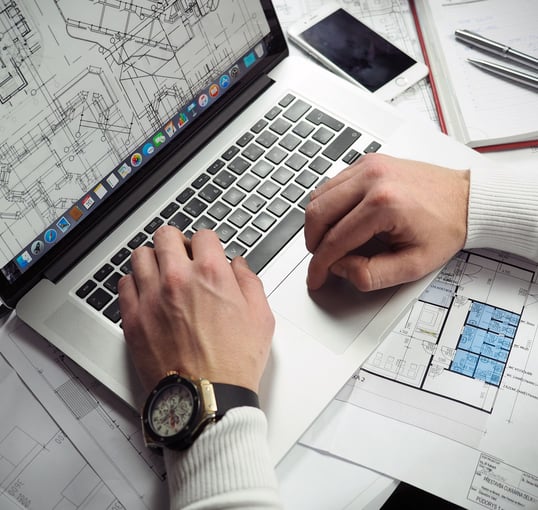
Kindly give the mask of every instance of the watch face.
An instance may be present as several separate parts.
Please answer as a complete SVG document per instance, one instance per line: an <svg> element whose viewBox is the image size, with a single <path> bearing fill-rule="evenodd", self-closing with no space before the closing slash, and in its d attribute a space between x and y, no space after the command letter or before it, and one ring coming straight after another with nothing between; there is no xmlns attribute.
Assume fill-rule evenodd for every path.
<svg viewBox="0 0 538 510"><path fill-rule="evenodd" d="M149 422L154 432L162 437L168 437L173 436L181 432L188 423L194 412L194 401L192 393L184 386L180 384L175 384L164 388L155 396L149 414Z"/></svg>

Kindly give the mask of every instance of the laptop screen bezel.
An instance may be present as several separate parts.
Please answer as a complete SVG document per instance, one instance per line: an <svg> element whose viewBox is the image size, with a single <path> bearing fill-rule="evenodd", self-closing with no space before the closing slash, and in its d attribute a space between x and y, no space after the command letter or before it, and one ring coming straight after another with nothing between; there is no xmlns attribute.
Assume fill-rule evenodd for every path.
<svg viewBox="0 0 538 510"><path fill-rule="evenodd" d="M94 246L116 226L120 224L132 210L177 172L177 166L164 164L173 157L176 162L185 163L201 148L192 143L196 136L211 125L215 116L220 112L228 116L238 112L236 103L248 91L252 84L264 76L288 55L288 46L271 0L260 0L270 28L269 34L263 39L267 52L252 70L240 78L221 99L213 104L211 108L199 115L199 119L183 132L182 136L173 140L145 165L144 171L134 175L113 194L113 198L103 202L89 217L61 240L14 281L10 283L0 272L0 297L7 306L14 307L19 299L40 280L47 277L50 267L62 267L65 273L79 257L71 255L82 242L85 247ZM126 197L136 194L136 200L126 206ZM106 228L98 228L103 222L107 223ZM114 221L103 221L110 217L114 217ZM151 182L147 186L149 175ZM86 248L77 251L86 252ZM218 129L223 128L225 122Z"/></svg>

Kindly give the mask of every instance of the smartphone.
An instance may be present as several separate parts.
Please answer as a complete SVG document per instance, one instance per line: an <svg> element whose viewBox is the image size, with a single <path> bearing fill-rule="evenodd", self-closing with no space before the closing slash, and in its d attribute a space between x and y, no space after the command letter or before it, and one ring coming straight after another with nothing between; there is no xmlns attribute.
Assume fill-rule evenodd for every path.
<svg viewBox="0 0 538 510"><path fill-rule="evenodd" d="M331 70L386 101L391 100L428 74L427 66L417 61L360 21L346 10L335 4L324 7L289 27L288 34L292 41Z"/></svg>

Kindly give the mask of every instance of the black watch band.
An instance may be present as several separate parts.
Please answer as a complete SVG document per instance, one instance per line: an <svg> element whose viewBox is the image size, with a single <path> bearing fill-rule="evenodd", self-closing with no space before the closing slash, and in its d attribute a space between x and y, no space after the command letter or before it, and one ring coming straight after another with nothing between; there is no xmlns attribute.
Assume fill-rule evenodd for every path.
<svg viewBox="0 0 538 510"><path fill-rule="evenodd" d="M247 406L260 408L258 395L253 391L244 387L223 383L212 383L217 403L217 407L216 420L220 420L226 412L230 409L237 407Z"/></svg>

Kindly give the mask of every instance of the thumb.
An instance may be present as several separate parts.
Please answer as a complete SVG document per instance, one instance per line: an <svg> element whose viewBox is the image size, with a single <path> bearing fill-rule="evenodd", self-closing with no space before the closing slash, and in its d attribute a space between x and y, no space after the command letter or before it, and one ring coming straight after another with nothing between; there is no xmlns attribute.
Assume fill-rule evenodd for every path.
<svg viewBox="0 0 538 510"><path fill-rule="evenodd" d="M403 250L382 252L371 257L366 257L358 255L347 255L332 265L330 269L332 273L349 281L360 291L367 292L397 285L418 279L429 272L428 268L420 263L420 258L416 250L404 249Z"/></svg>
<svg viewBox="0 0 538 510"><path fill-rule="evenodd" d="M231 262L231 266L239 286L248 303L254 300L257 304L261 301L266 301L263 285L261 281L256 274L251 271L246 260L242 257L237 256Z"/></svg>

